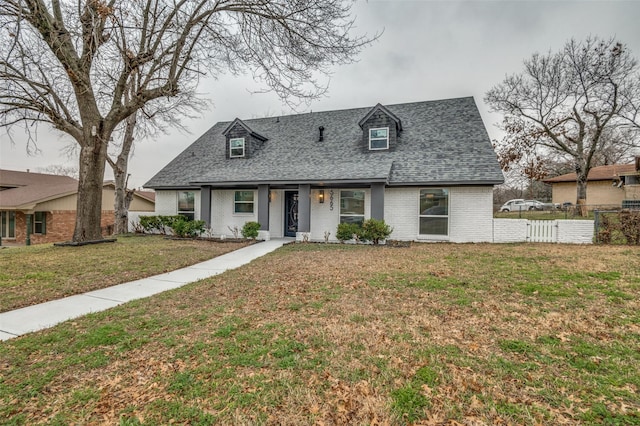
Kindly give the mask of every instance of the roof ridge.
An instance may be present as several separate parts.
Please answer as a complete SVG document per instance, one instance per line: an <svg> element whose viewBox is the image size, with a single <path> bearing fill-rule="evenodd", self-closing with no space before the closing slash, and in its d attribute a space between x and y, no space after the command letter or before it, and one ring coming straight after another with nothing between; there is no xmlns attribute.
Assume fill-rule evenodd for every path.
<svg viewBox="0 0 640 426"><path fill-rule="evenodd" d="M235 120L239 119L244 122L273 119L283 117L292 117L303 116L313 114L319 114L339 112L348 112L366 109L368 111L374 108L379 104L386 108L390 108L402 106L406 106L435 103L441 103L459 100L470 99L474 100L474 96L470 95L469 96L455 97L443 99L435 99L424 101L414 101L389 104L378 102L376 104L349 108L341 108L325 110L304 112L289 114L278 114L266 117L246 118L235 117L230 120L220 121L216 123L221 125L234 122Z"/></svg>

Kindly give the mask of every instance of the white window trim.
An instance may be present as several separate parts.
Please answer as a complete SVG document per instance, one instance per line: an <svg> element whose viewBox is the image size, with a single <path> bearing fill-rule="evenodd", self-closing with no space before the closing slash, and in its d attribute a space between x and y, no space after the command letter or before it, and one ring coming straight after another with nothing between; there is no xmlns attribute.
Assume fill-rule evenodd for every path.
<svg viewBox="0 0 640 426"><path fill-rule="evenodd" d="M233 209L233 213L232 211L233 216L254 216L256 211L256 196L255 191L251 191L249 192L253 192L253 200L251 201L237 201L235 200L235 196L236 192L248 192L245 190L237 190L233 192L233 204L232 202ZM252 212L236 212L236 204L252 204L253 206Z"/></svg>
<svg viewBox="0 0 640 426"><path fill-rule="evenodd" d="M443 189L447 190L447 215L424 215L419 212L418 219L418 235L417 239L422 240L449 240L450 236L450 226L451 222L450 217L450 205L451 203L450 192L448 188L432 188L435 189ZM437 234L420 234L420 219L424 217L427 218L433 217L434 218L447 218L447 235ZM418 192L418 205L420 205L420 191L423 189L432 189L430 188L421 188Z"/></svg>
<svg viewBox="0 0 640 426"><path fill-rule="evenodd" d="M246 149L246 147L245 138L231 138L229 141L229 157L232 158L238 158L245 157ZM235 141L242 141L242 154L240 155L233 155L233 153L232 153L234 149L239 149L238 147L232 148L232 143Z"/></svg>
<svg viewBox="0 0 640 426"><path fill-rule="evenodd" d="M381 127L379 128L370 128L369 131L369 150L388 150L389 148L389 127ZM371 137L372 133L372 131L376 131L377 130L386 130L387 135L386 138L373 138ZM371 145L372 140L377 141L382 140L386 140L386 146L382 148L372 148L372 143Z"/></svg>

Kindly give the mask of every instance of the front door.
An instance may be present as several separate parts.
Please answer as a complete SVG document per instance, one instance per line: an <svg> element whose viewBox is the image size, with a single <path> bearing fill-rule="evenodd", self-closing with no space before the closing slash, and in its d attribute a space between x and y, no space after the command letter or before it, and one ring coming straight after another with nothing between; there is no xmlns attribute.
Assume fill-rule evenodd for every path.
<svg viewBox="0 0 640 426"><path fill-rule="evenodd" d="M291 237L295 237L298 229L298 191L285 191L285 221L284 225L285 233L284 231L285 236Z"/></svg>

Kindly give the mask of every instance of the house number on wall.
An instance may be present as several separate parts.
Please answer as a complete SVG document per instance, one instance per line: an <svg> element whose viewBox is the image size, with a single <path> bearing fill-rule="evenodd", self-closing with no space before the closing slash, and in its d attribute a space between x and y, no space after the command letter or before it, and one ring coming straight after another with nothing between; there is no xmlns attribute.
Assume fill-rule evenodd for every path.
<svg viewBox="0 0 640 426"><path fill-rule="evenodd" d="M332 190L331 189L329 193L330 195L330 210L333 211L334 207L334 191Z"/></svg>

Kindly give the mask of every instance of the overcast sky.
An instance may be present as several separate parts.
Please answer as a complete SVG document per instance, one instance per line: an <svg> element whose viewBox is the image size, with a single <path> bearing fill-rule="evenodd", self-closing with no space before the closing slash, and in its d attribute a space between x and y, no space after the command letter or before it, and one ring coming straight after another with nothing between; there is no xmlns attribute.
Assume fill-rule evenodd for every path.
<svg viewBox="0 0 640 426"><path fill-rule="evenodd" d="M640 58L640 0L564 1L484 1L370 0L358 2L354 8L358 32L371 34L384 30L380 39L362 52L357 63L335 68L330 82L328 95L297 112L319 111L401 103L470 96L474 97L491 138L499 138L500 134L494 125L502 119L499 115L490 114L483 100L484 94L508 74L522 71L522 61L536 52L557 51L570 38L581 40L592 34L605 38L614 37L627 44L636 58ZM294 113L271 93L251 93L265 87L248 75L239 77L225 77L215 81L203 80L199 89L213 102L211 108L198 119L186 121L190 134L176 132L149 140L138 140L130 165L130 186L140 187L164 166L216 122ZM44 131L38 135L39 156L28 156L22 143L11 144L7 135L2 130L0 144L0 168L33 171L52 165L77 165L77 160L67 158L61 149L69 144L69 138Z"/></svg>

